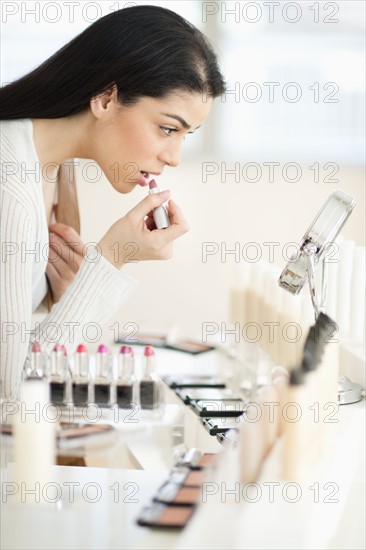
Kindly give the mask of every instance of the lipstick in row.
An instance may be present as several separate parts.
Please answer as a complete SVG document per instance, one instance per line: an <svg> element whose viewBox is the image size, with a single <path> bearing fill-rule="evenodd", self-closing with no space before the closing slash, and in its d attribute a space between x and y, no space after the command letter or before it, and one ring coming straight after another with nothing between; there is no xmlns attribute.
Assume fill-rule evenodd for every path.
<svg viewBox="0 0 366 550"><path fill-rule="evenodd" d="M155 409L161 404L162 400L161 382L156 375L156 362L155 351L152 346L146 346L142 360L141 377L136 376L134 351L132 347L123 344L117 357L116 373L113 368L113 356L108 347L102 344L98 347L95 364L95 375L92 374L90 356L85 345L81 344L77 347L74 357L73 368L70 369L66 348L63 344L56 344L51 353L50 362L42 351L39 343L35 342L32 346L30 366L25 373L26 378L33 376L46 377L49 382L51 403L59 406L73 404L79 407L83 407L91 403L107 408L117 404L118 408L128 408L138 403L142 409Z"/></svg>

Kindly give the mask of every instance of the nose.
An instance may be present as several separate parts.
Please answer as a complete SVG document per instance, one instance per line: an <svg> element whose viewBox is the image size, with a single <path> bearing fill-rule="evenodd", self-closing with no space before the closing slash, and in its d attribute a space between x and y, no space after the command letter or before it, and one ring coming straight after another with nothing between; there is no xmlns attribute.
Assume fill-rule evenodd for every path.
<svg viewBox="0 0 366 550"><path fill-rule="evenodd" d="M161 152L159 156L159 160L165 164L171 167L176 167L180 164L181 150L181 143L172 143L165 147Z"/></svg>

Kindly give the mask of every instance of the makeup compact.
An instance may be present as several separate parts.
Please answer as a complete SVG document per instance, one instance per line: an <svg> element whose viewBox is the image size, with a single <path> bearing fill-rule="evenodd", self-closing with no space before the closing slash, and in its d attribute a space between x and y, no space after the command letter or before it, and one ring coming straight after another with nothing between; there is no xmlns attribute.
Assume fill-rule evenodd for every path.
<svg viewBox="0 0 366 550"><path fill-rule="evenodd" d="M204 426L210 434L214 436L220 433L224 433L232 429L238 430L240 428L240 424L243 420L243 416L239 416L241 417L220 419L216 418L203 418L202 420Z"/></svg>
<svg viewBox="0 0 366 550"><path fill-rule="evenodd" d="M216 435L216 437L219 443L223 444L227 442L228 440L227 434L230 432L221 432Z"/></svg>
<svg viewBox="0 0 366 550"><path fill-rule="evenodd" d="M206 478L206 474L204 470L192 470L188 468L184 467L177 467L170 472L170 476L169 481L172 483L181 485L198 487L204 482Z"/></svg>
<svg viewBox="0 0 366 550"><path fill-rule="evenodd" d="M225 388L226 386L224 381L214 377L210 376L188 376L180 377L164 376L163 380L171 389L182 388Z"/></svg>
<svg viewBox="0 0 366 550"><path fill-rule="evenodd" d="M239 399L223 399L218 401L214 400L200 400L192 403L192 407L199 416L204 417L236 417L240 416L244 413L245 409L245 402Z"/></svg>
<svg viewBox="0 0 366 550"><path fill-rule="evenodd" d="M193 506L171 506L155 502L150 506L143 509L136 522L141 526L145 526L161 528L183 528L187 523L193 514L194 508Z"/></svg>
<svg viewBox="0 0 366 550"><path fill-rule="evenodd" d="M222 400L230 398L240 400L240 397L233 395L232 391L228 389L209 388L206 387L202 388L177 388L176 393L182 400L186 404L190 404L195 401L204 400L208 400L215 401Z"/></svg>
<svg viewBox="0 0 366 550"><path fill-rule="evenodd" d="M160 502L165 504L169 504L173 506L193 506L197 503L201 496L202 488L198 486L181 486L183 485L167 482L160 488L154 499L155 502Z"/></svg>
<svg viewBox="0 0 366 550"><path fill-rule="evenodd" d="M183 455L179 462L179 466L174 468L170 473L170 477L159 489L154 497L151 506L144 508L137 520L138 524L143 526L167 528L183 528L192 516L195 506L202 500L202 484L206 481L207 473L203 470L214 460L215 454L207 453L202 453L198 449L192 448Z"/></svg>
<svg viewBox="0 0 366 550"><path fill-rule="evenodd" d="M187 467L194 470L200 470L205 468L210 465L215 458L216 454L214 453L203 453L197 449L192 448L183 455L176 464L177 467Z"/></svg>

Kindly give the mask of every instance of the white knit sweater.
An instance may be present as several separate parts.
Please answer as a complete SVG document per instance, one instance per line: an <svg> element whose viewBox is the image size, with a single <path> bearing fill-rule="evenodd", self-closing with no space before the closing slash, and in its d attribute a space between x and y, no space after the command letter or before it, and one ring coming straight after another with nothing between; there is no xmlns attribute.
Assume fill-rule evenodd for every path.
<svg viewBox="0 0 366 550"><path fill-rule="evenodd" d="M0 122L1 200L1 258L1 369L2 395L6 400L18 397L22 369L29 356L30 343L38 339L46 353L50 354L56 339L65 345L69 355L73 353L78 343L83 340L83 332L92 322L102 326L121 305L137 286L136 281L116 268L101 256L96 254L96 248L89 249L90 254L85 258L74 280L60 300L42 322L31 331L32 313L44 298L47 290L45 274L48 255L48 232L39 163L33 139L33 126L30 119Z"/></svg>

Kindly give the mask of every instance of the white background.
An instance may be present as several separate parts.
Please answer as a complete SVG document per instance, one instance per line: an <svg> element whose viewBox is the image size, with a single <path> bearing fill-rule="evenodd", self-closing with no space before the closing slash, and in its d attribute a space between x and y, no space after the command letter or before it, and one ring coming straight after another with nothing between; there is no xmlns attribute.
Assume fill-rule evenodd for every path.
<svg viewBox="0 0 366 550"><path fill-rule="evenodd" d="M210 118L196 135L188 137L180 168L167 171L159 180L160 188L170 188L175 199L182 207L192 230L176 243L174 258L168 262L154 262L129 265L124 269L140 280L140 288L109 324L132 322L143 328L167 329L176 324L184 334L200 338L202 322L225 322L228 317L229 292L238 267L247 261L245 245L254 241L261 247L263 259L270 259L264 242L281 243L276 248L275 260L280 269L285 263L281 250L289 241L299 241L326 197L338 186L356 197L357 206L342 233L360 245L365 245L364 116L364 1L312 1L284 2L202 2L196 1L140 2L168 7L183 15L200 28L215 45L229 89L223 100L217 100ZM133 2L4 2L2 6L1 32L1 83L10 82L32 69L99 17ZM139 188L128 197L117 195L105 178L92 183L96 171L79 171L78 185L83 238L86 242L97 241L108 227L141 199L146 192ZM217 243L219 253L238 246L243 253L236 264L234 255L214 255L202 262L203 242ZM268 165L271 161L280 163L271 182ZM273 101L269 100L269 83L275 83ZM104 339L109 340L114 334L107 327ZM297 102L292 101L300 88L301 96ZM240 169L234 174L224 173L236 167ZM205 177L207 168L217 173ZM317 165L319 169L318 182L315 175ZM236 89L239 96L228 92Z"/></svg>

